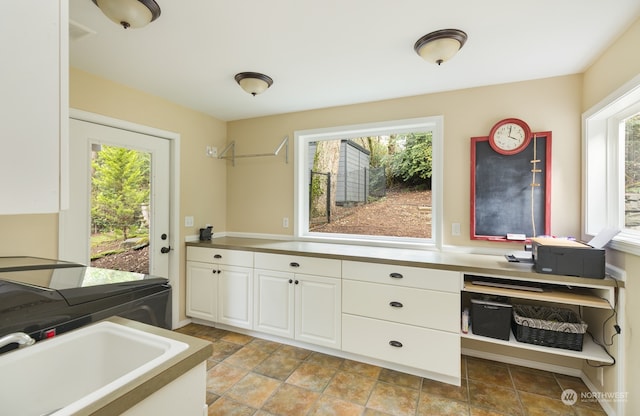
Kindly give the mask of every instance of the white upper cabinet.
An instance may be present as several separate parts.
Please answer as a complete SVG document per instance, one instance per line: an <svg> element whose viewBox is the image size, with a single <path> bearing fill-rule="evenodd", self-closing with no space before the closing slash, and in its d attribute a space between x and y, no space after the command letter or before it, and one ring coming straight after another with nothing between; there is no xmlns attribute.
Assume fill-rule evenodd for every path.
<svg viewBox="0 0 640 416"><path fill-rule="evenodd" d="M66 207L67 202L68 102L68 0L47 1L37 0L4 1L0 17L0 54L4 63L0 66L0 97L2 120L0 124L0 214L54 213Z"/></svg>

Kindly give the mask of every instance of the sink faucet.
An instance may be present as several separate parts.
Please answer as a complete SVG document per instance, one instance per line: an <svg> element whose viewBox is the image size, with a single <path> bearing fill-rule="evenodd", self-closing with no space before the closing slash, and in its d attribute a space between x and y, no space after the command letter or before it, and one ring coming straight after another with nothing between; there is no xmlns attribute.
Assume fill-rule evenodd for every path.
<svg viewBox="0 0 640 416"><path fill-rule="evenodd" d="M27 334L23 332L17 332L10 334L6 335L0 339L0 348L1 348L12 343L17 343L21 346L26 346L33 345L36 341Z"/></svg>

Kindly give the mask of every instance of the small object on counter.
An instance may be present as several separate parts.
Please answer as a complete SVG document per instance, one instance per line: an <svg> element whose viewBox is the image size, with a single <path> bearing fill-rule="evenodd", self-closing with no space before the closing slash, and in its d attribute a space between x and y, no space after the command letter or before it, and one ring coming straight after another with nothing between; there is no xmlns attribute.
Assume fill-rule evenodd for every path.
<svg viewBox="0 0 640 416"><path fill-rule="evenodd" d="M462 315L462 331L465 335L466 334L469 332L469 308L465 308Z"/></svg>
<svg viewBox="0 0 640 416"><path fill-rule="evenodd" d="M205 228L200 228L199 233L199 240L202 241L210 241L212 238L213 232L213 228L212 226L208 226Z"/></svg>

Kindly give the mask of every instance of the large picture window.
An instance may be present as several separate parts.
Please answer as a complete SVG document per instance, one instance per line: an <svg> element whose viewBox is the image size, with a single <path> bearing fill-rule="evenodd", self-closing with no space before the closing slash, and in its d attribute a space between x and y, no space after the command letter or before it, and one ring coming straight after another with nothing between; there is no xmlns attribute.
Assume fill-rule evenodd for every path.
<svg viewBox="0 0 640 416"><path fill-rule="evenodd" d="M396 244L439 245L439 205L442 179L441 168L442 120L441 116L379 123L295 132L296 159L296 236L303 239Z"/></svg>
<svg viewBox="0 0 640 416"><path fill-rule="evenodd" d="M595 107L583 115L584 153L584 233L586 237L592 236L605 228L619 228L621 232L612 243L612 248L640 255L640 76L638 76Z"/></svg>

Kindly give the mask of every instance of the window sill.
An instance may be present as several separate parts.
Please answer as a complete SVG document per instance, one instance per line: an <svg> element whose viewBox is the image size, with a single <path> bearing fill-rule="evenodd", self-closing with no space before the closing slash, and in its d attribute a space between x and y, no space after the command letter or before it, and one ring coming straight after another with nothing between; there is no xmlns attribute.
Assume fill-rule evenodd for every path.
<svg viewBox="0 0 640 416"><path fill-rule="evenodd" d="M638 235L623 231L611 241L608 245L609 248L619 251L638 256L640 256L640 240L638 237Z"/></svg>

